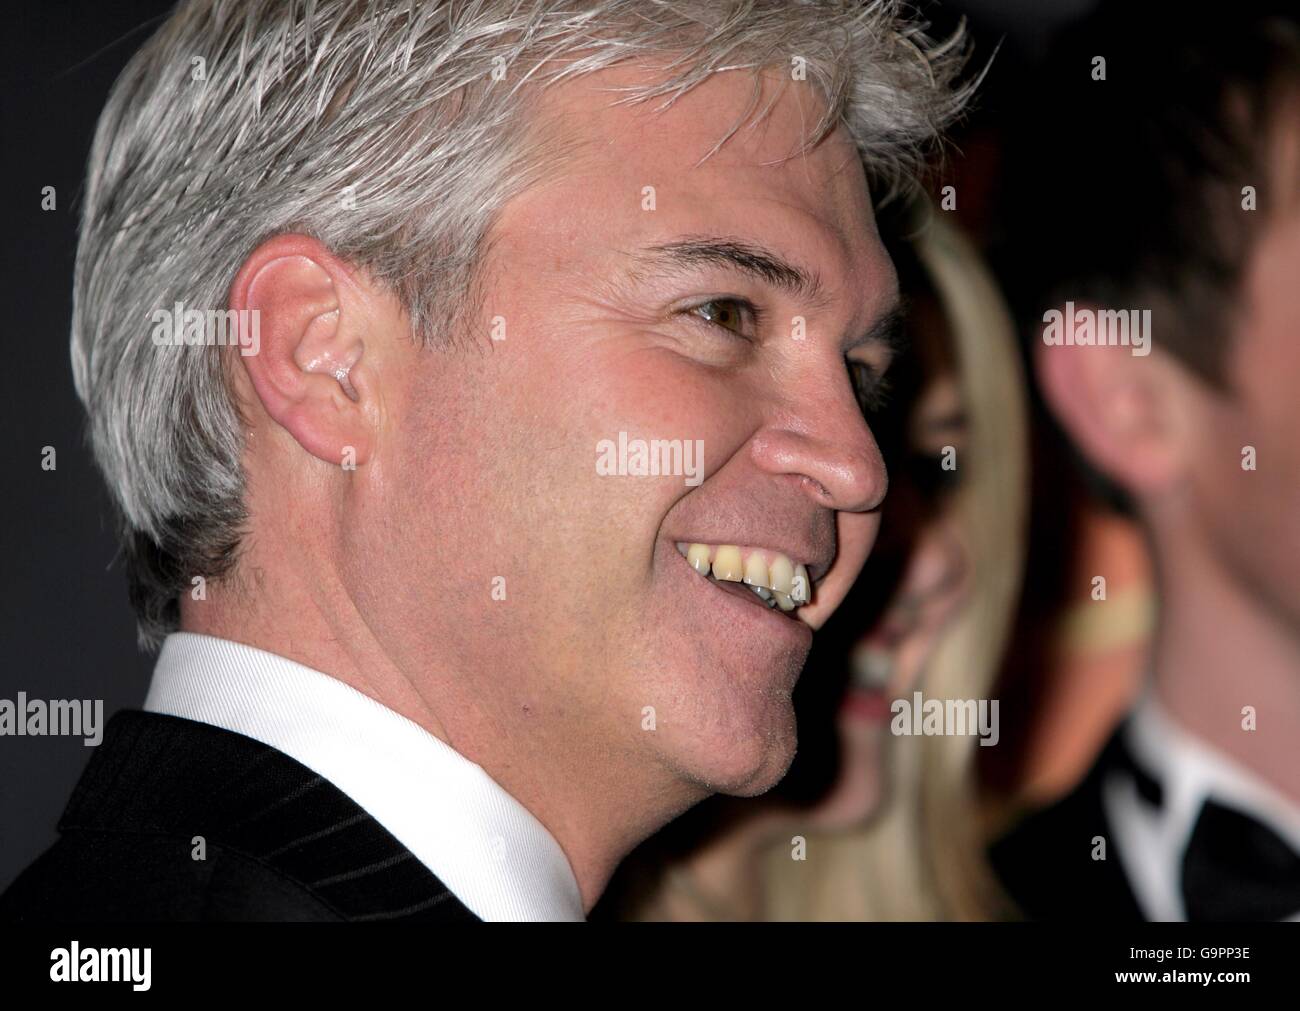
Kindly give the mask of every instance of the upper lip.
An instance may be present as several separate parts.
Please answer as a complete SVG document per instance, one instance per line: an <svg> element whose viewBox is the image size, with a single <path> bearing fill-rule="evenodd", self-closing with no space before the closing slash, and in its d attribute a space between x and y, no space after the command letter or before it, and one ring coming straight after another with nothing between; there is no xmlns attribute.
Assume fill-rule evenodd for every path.
<svg viewBox="0 0 1300 1011"><path fill-rule="evenodd" d="M756 539L683 536L671 538L674 543L721 545L733 545L745 548L756 548L769 552L783 554L796 564L803 564L807 570L810 583L816 585L829 569L833 561L833 554L829 556L814 549L791 546L774 546Z"/></svg>

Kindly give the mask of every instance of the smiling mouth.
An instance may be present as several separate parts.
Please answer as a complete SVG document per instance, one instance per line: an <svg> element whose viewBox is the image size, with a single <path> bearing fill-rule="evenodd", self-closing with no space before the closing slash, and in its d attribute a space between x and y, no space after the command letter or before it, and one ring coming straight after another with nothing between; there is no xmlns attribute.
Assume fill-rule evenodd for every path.
<svg viewBox="0 0 1300 1011"><path fill-rule="evenodd" d="M796 609L811 601L811 583L806 566L795 562L782 553L759 548L749 548L733 545L676 542L677 550L700 576L714 583L721 589L781 612L793 620Z"/></svg>

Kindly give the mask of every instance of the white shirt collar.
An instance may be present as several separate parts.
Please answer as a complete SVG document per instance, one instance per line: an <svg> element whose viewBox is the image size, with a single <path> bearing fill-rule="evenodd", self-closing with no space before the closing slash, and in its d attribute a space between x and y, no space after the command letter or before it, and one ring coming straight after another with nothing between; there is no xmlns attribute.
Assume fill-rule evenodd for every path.
<svg viewBox="0 0 1300 1011"><path fill-rule="evenodd" d="M220 638L184 632L167 636L158 658L144 709L211 724L253 738L292 757L338 787L402 843L473 912L485 921L584 921L580 890L565 854L549 831L480 767L413 722L339 680L278 655Z"/></svg>
<svg viewBox="0 0 1300 1011"><path fill-rule="evenodd" d="M1211 798L1251 815L1271 827L1300 852L1300 809L1256 774L1176 724L1160 704L1152 687L1148 687L1134 708L1123 738L1134 760L1162 786L1163 803L1157 808L1142 801L1131 778L1113 770L1103 784L1102 798L1108 820L1115 833L1120 860L1139 903L1149 919L1159 921L1186 920L1186 912L1179 882L1184 853L1205 800Z"/></svg>

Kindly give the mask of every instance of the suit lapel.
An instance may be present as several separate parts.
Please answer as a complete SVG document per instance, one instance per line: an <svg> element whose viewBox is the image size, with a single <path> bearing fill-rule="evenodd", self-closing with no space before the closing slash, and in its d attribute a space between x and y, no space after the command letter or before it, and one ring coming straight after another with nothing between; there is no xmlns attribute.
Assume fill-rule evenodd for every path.
<svg viewBox="0 0 1300 1011"><path fill-rule="evenodd" d="M342 791L291 757L243 735L180 717L125 709L113 717L60 822L60 831L94 830L178 836L197 847L193 839L242 855L309 891L343 919L359 921L398 920L478 921L477 917L401 843Z"/></svg>

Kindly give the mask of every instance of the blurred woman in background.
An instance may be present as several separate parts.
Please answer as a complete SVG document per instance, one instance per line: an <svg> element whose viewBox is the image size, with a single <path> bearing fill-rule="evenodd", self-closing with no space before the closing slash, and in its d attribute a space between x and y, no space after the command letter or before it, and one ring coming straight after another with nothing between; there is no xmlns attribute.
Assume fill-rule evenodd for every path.
<svg viewBox="0 0 1300 1011"><path fill-rule="evenodd" d="M1020 586L1026 501L1025 390L1011 320L995 284L974 249L937 211L918 201L881 228L898 268L911 346L891 372L889 405L864 403L891 475L879 542L852 594L818 638L794 698L800 721L800 753L784 783L760 800L714 797L668 827L626 861L590 918L668 920L987 919L1008 912L983 859L984 835L974 780L975 736L892 736L890 703L919 689L927 699L985 699L995 679Z"/></svg>

